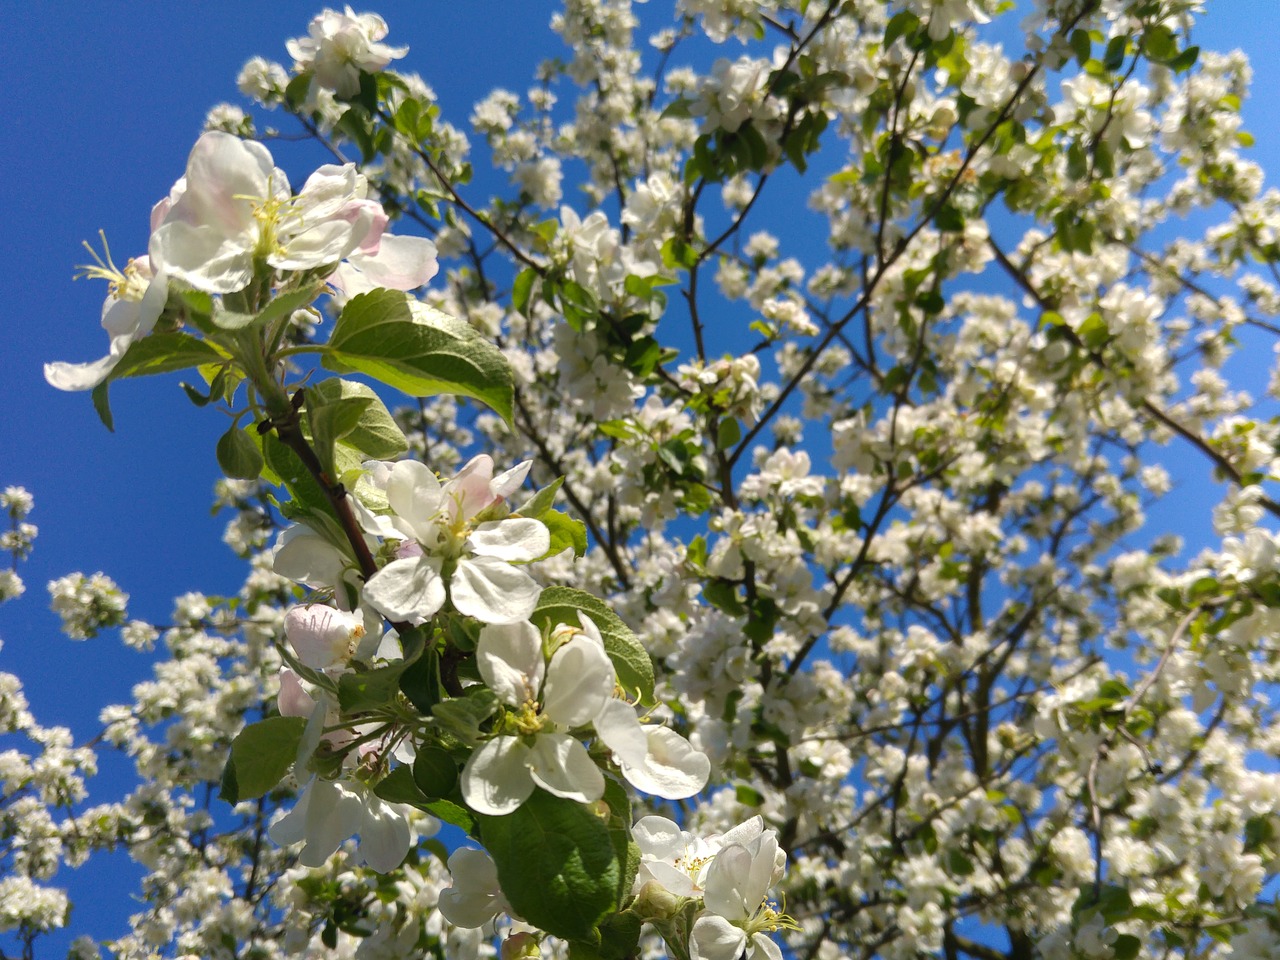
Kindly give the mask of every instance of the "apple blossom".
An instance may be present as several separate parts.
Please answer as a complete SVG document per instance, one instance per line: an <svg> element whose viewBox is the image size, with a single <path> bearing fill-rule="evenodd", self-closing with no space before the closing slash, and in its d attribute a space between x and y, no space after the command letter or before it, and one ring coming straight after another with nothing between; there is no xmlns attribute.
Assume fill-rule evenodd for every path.
<svg viewBox="0 0 1280 960"><path fill-rule="evenodd" d="M442 484L431 470L421 463L406 460L390 466L377 482L384 488L390 513L366 519L367 529L384 537L403 540L397 556L367 581L363 599L387 616L399 620L429 617L442 607L447 593L457 611L489 623L513 623L523 620L533 610L539 591L536 581L513 563L539 559L549 549L549 534L544 524L530 518L482 519L479 515L517 490L528 470L527 462L494 478L492 458L482 454L469 462L456 476Z"/></svg>
<svg viewBox="0 0 1280 960"><path fill-rule="evenodd" d="M448 868L453 881L451 886L441 891L439 899L439 909L449 922L464 928L479 928L490 922L499 914L511 912L499 886L496 868L491 858L483 851L470 848L459 848L451 853L448 860Z"/></svg>
<svg viewBox="0 0 1280 960"><path fill-rule="evenodd" d="M467 761L461 776L462 793L469 806L479 812L498 817L516 810L538 786L555 795L589 803L602 797L605 779L582 743L567 732L593 722L611 695L616 681L614 669L599 642L581 632L560 645L546 662L539 630L526 621L511 624L489 625L482 629L476 651L477 664L486 684L507 706L516 708L507 721L511 733L499 734L481 745Z"/></svg>
<svg viewBox="0 0 1280 960"><path fill-rule="evenodd" d="M319 867L335 853L342 842L354 835L359 835L356 851L356 863L367 863L372 869L385 873L400 865L411 845L412 832L402 806L387 803L374 795L364 784L354 780L334 781L315 778L308 783L294 808L270 827L270 837L274 842L286 846L303 842L298 860L306 866Z"/></svg>
<svg viewBox="0 0 1280 960"><path fill-rule="evenodd" d="M153 268L152 260L145 256L129 260L123 269L115 267L104 241L105 262L95 254L96 265L82 267L82 276L106 279L110 290L103 304L101 323L110 336L109 353L100 360L79 364L60 362L44 364L44 377L49 384L63 390L86 390L97 386L109 376L132 344L152 331L164 310L168 295L168 277Z"/></svg>
<svg viewBox="0 0 1280 960"><path fill-rule="evenodd" d="M371 13L355 14L349 5L343 13L327 8L309 23L308 36L289 40L286 45L289 53L294 59L296 69L314 71L315 82L344 97L353 96L359 89L361 73L379 72L387 67L392 60L401 58L407 53L408 47L392 47L380 42L388 32L386 23L380 16Z"/></svg>

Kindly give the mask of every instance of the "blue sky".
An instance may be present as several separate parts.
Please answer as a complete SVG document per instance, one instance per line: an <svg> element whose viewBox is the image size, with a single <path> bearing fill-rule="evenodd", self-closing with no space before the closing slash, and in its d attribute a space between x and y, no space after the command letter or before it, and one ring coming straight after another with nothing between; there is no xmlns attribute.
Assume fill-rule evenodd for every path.
<svg viewBox="0 0 1280 960"><path fill-rule="evenodd" d="M233 82L242 63L256 53L286 62L284 39L301 34L319 6L309 1L129 4L56 1L10 5L0 43L0 77L5 95L0 155L5 227L1 243L9 278L0 306L0 355L7 368L0 382L0 487L18 483L33 491L40 534L33 558L22 568L29 596L0 610L0 669L22 676L40 722L70 725L80 740L94 734L100 707L127 699L130 686L146 672L146 661L107 636L78 645L62 636L47 605L44 582L74 570L105 571L133 596L132 615L164 623L174 596L190 591L233 592L243 576L243 567L220 543L223 519L209 517L210 494L217 471L213 450L224 419L185 402L173 376L123 383L112 391L118 433L109 434L99 423L86 394L62 394L44 384L40 367L48 360L88 361L105 353L106 337L98 324L102 284L70 281L75 267L87 258L80 244L105 230L118 262L145 249L149 210L180 174L208 107L219 101L241 102ZM464 127L472 103L495 86L527 90L537 62L563 50L545 25L555 5L539 0L400 0L374 5L391 25L390 42L411 46L405 68L418 71L437 90L445 116ZM1246 124L1258 140L1252 156L1280 176L1280 135L1273 92L1280 88L1280 64L1270 47L1280 30L1280 4L1272 0L1216 0L1193 36L1206 49L1242 47L1254 58L1254 94L1245 105ZM276 156L300 183L307 170L281 146ZM653 0L643 11L654 24L665 23L669 3ZM89 931L106 937L119 929L96 927Z"/></svg>

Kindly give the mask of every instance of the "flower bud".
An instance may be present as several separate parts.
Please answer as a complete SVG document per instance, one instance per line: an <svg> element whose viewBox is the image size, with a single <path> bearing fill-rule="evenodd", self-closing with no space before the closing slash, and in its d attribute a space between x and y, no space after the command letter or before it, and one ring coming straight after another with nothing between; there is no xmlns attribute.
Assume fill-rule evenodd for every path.
<svg viewBox="0 0 1280 960"><path fill-rule="evenodd" d="M679 897L655 880L650 880L641 887L634 901L629 907L629 911L641 920L650 921L658 921L671 920L678 915L686 902L686 898Z"/></svg>
<svg viewBox="0 0 1280 960"><path fill-rule="evenodd" d="M528 932L517 932L502 941L500 954L501 960L536 960L540 955L540 945L536 937Z"/></svg>
<svg viewBox="0 0 1280 960"><path fill-rule="evenodd" d="M347 662L354 654L358 640L365 634L361 616L323 605L294 606L285 616L285 633L299 660L305 665L314 669L323 669Z"/></svg>

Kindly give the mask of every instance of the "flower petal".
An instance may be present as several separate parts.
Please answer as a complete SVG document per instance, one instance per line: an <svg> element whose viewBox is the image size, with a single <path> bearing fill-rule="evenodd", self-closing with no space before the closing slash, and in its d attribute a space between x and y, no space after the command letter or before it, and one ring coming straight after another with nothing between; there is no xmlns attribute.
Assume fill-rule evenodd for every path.
<svg viewBox="0 0 1280 960"><path fill-rule="evenodd" d="M461 774L461 789L464 800L471 809L485 815L500 816L513 812L532 794L535 785L528 768L530 750L516 737L499 736L481 745L468 760Z"/></svg>
<svg viewBox="0 0 1280 960"><path fill-rule="evenodd" d="M537 736L529 755L529 772L534 782L554 795L588 804L600 799L605 789L603 776L582 743L567 734L545 733Z"/></svg>
<svg viewBox="0 0 1280 960"><path fill-rule="evenodd" d="M552 655L542 693L542 712L556 723L569 728L579 727L590 722L600 713L611 696L616 682L614 667L602 647L574 639L562 646Z"/></svg>
<svg viewBox="0 0 1280 960"><path fill-rule="evenodd" d="M694 923L690 936L689 949L692 960L737 960L745 947L747 940L745 932L721 917L705 912Z"/></svg>
<svg viewBox="0 0 1280 960"><path fill-rule="evenodd" d="M411 290L426 284L438 273L437 249L431 241L424 238L383 234L376 253L372 255L358 251L348 258L348 262L364 273L364 279L374 286L397 290Z"/></svg>
<svg viewBox="0 0 1280 960"><path fill-rule="evenodd" d="M533 561L545 555L550 546L550 536L548 528L540 521L526 518L512 517L499 521L492 521L479 524L470 534L469 543L476 555L495 557L507 561Z"/></svg>
<svg viewBox="0 0 1280 960"><path fill-rule="evenodd" d="M319 867L334 854L343 841L353 836L359 829L365 807L359 796L339 783L323 780L314 780L310 789L312 796L307 810L306 825L306 843L299 857L301 864L310 867Z"/></svg>
<svg viewBox="0 0 1280 960"><path fill-rule="evenodd" d="M744 888L748 884L752 863L752 855L747 848L739 844L732 844L721 849L709 867L704 886L704 901L707 909L729 921L742 921L748 917ZM760 901L761 897L756 899L753 908Z"/></svg>
<svg viewBox="0 0 1280 960"><path fill-rule="evenodd" d="M438 561L428 557L421 556L392 561L366 582L363 599L391 620L407 620L432 616L444 604L445 590L436 565Z"/></svg>
<svg viewBox="0 0 1280 960"><path fill-rule="evenodd" d="M474 617L486 623L510 623L527 619L536 606L541 589L529 574L497 558L489 557L469 557L459 562L449 586L450 595L456 608L463 614Z"/></svg>
<svg viewBox="0 0 1280 960"><path fill-rule="evenodd" d="M389 804L370 793L364 799L363 818L359 829L360 839L357 853L370 868L380 873L387 873L399 866L407 854L411 845L411 833L408 821L399 805Z"/></svg>
<svg viewBox="0 0 1280 960"><path fill-rule="evenodd" d="M642 792L666 799L684 799L695 795L705 787L710 775L710 760L706 755L696 749L680 734L666 727L656 726L640 729L646 741L646 750L637 763L619 756L622 772L629 782ZM599 719L595 724L599 731Z"/></svg>
<svg viewBox="0 0 1280 960"><path fill-rule="evenodd" d="M495 865L489 856L482 851L468 848L459 848L449 856L448 867L453 879L452 885L439 892L438 909L450 923L458 927L477 929L492 920L506 906L501 894Z"/></svg>
<svg viewBox="0 0 1280 960"><path fill-rule="evenodd" d="M518 706L537 698L545 672L541 637L536 627L527 621L520 621L515 623L486 625L480 632L476 650L477 667L486 685L505 703L511 706Z"/></svg>

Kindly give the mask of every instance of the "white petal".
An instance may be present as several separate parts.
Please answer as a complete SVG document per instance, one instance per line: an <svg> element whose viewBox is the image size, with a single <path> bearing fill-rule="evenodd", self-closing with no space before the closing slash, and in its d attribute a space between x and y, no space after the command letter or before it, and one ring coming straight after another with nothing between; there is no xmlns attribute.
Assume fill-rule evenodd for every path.
<svg viewBox="0 0 1280 960"><path fill-rule="evenodd" d="M748 955L748 960L783 960L782 953L778 945L764 933L756 933L752 935ZM763 954L763 958L759 957L758 954Z"/></svg>
<svg viewBox="0 0 1280 960"><path fill-rule="evenodd" d="M526 518L512 517L503 520L486 522L477 526L469 536L469 543L476 555L496 557L506 561L531 561L542 557L550 547L550 535L548 529L541 521Z"/></svg>
<svg viewBox="0 0 1280 960"><path fill-rule="evenodd" d="M313 587L333 587L341 580L346 564L346 557L324 537L302 524L297 524L286 529L277 540L272 563L274 572L282 576Z"/></svg>
<svg viewBox="0 0 1280 960"><path fill-rule="evenodd" d="M643 728L632 707L620 700L610 698L593 722L596 731L621 764L637 765L643 763L648 751L648 741ZM662 821L674 828L678 838L681 832L671 821ZM650 817L645 820L662 820L662 818ZM637 843L639 827L637 823Z"/></svg>
<svg viewBox="0 0 1280 960"><path fill-rule="evenodd" d="M499 559L490 557L470 557L459 562L449 586L451 598L458 611L487 623L510 623L527 619L536 607L541 588L527 573Z"/></svg>
<svg viewBox="0 0 1280 960"><path fill-rule="evenodd" d="M341 220L332 220L311 225L306 229L289 237L282 251L271 254L267 259L271 265L284 270L306 270L338 262L356 247L357 241L351 224Z"/></svg>
<svg viewBox="0 0 1280 960"><path fill-rule="evenodd" d="M490 491L496 498L507 499L523 485L532 465L532 460L526 460L493 478L490 484Z"/></svg>
<svg viewBox="0 0 1280 960"><path fill-rule="evenodd" d="M526 702L537 698L545 671L541 637L536 627L526 620L510 624L490 624L481 629L476 650L477 667L486 685L504 702L512 706L520 706Z"/></svg>
<svg viewBox="0 0 1280 960"><path fill-rule="evenodd" d="M380 873L386 873L398 867L404 859L411 845L411 833L408 821L401 809L371 794L365 797L364 814L360 829L359 855L370 868Z"/></svg>
<svg viewBox="0 0 1280 960"><path fill-rule="evenodd" d="M730 921L742 921L748 917L744 889L748 883L752 864L752 855L746 848L736 843L721 849L709 867L704 885L704 899L707 909ZM763 899L763 895L753 902L753 908Z"/></svg>
<svg viewBox="0 0 1280 960"><path fill-rule="evenodd" d="M548 667L542 695L542 712L556 723L569 728L579 727L593 720L602 710L612 695L616 680L614 668L603 649L589 642L581 642L575 639L561 646L554 654Z"/></svg>
<svg viewBox="0 0 1280 960"><path fill-rule="evenodd" d="M531 795L535 786L528 767L530 750L516 737L501 736L488 741L477 749L468 760L461 774L461 791L468 806L478 813L494 816L501 816L513 812Z"/></svg>
<svg viewBox="0 0 1280 960"><path fill-rule="evenodd" d="M46 363L43 368L44 378L48 384L63 391L80 391L92 389L105 380L123 356L123 350L91 362L77 364L64 362Z"/></svg>
<svg viewBox="0 0 1280 960"><path fill-rule="evenodd" d="M253 277L253 237L236 235L229 237L213 226L175 221L163 224L152 236L149 245L149 254L169 275L186 282L197 289L211 293L232 293L244 289Z"/></svg>
<svg viewBox="0 0 1280 960"><path fill-rule="evenodd" d="M737 960L745 947L747 939L744 931L734 926L721 917L704 912L694 923L690 936L689 949L692 960Z"/></svg>
<svg viewBox="0 0 1280 960"><path fill-rule="evenodd" d="M268 835L273 842L281 846L288 846L305 840L307 811L312 793L309 783L299 797L292 810L269 826Z"/></svg>
<svg viewBox="0 0 1280 960"><path fill-rule="evenodd" d="M412 290L427 283L438 272L437 251L435 244L424 238L383 234L376 253L372 255L360 252L351 255L349 262L363 273L366 280L373 286L397 290Z"/></svg>
<svg viewBox="0 0 1280 960"><path fill-rule="evenodd" d="M529 755L529 771L534 782L554 795L587 803L600 799L604 790L603 776L582 743L567 734L545 733L537 736Z"/></svg>
<svg viewBox="0 0 1280 960"><path fill-rule="evenodd" d="M435 517L441 508L442 488L438 478L426 465L417 461L405 460L395 464L387 476L386 491L389 506L396 515L410 524L421 542L428 547L435 545L431 541L435 539Z"/></svg>
<svg viewBox="0 0 1280 960"><path fill-rule="evenodd" d="M453 879L453 885L439 892L438 907L447 920L455 926L472 929L482 927L506 907L498 883L496 867L488 855L481 851L468 848L459 848L449 856L448 867Z"/></svg>
<svg viewBox="0 0 1280 960"><path fill-rule="evenodd" d="M706 755L692 747L688 740L676 732L665 727L640 728L646 741L646 751L636 763L624 757L618 757L623 774L633 786L645 793L666 799L683 799L696 795L706 786L710 772L710 760ZM599 718L595 726L599 730Z"/></svg>
<svg viewBox="0 0 1280 960"><path fill-rule="evenodd" d="M426 557L415 557L392 561L366 582L363 597L368 603L392 620L406 620L431 617L442 606L445 598L444 586L433 559Z"/></svg>
<svg viewBox="0 0 1280 960"><path fill-rule="evenodd" d="M640 849L642 856L664 860L671 860L682 851L685 846L684 833L678 825L667 818L652 815L639 819L633 827L633 838Z"/></svg>
<svg viewBox="0 0 1280 960"><path fill-rule="evenodd" d="M311 786L312 797L307 811L306 826L306 844L298 859L304 866L319 867L334 854L343 841L351 837L359 830L365 807L359 796L339 783L316 779Z"/></svg>

